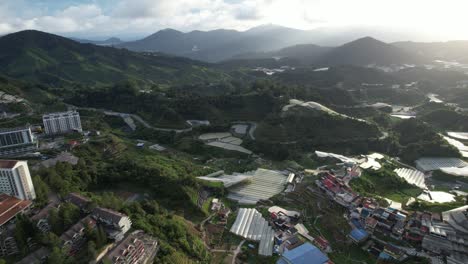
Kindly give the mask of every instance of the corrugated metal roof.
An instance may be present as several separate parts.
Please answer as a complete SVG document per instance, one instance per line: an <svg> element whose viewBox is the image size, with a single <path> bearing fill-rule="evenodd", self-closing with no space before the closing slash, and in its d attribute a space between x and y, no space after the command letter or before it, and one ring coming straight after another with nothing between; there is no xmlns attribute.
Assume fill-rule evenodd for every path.
<svg viewBox="0 0 468 264"><path fill-rule="evenodd" d="M328 262L329 258L316 247L309 243L306 243L292 250L285 252L282 257L277 263L278 264L284 263L299 264L323 264Z"/></svg>
<svg viewBox="0 0 468 264"><path fill-rule="evenodd" d="M265 256L271 256L273 247L274 237L274 231L268 224L268 223L256 209L250 208L240 208L237 216L236 220L230 230L230 232L245 238L251 240L259 242L259 254Z"/></svg>

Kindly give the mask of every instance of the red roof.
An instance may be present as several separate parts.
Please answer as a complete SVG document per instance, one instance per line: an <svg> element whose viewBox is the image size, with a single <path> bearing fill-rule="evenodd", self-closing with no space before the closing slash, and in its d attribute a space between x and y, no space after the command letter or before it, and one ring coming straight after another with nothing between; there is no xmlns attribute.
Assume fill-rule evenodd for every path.
<svg viewBox="0 0 468 264"><path fill-rule="evenodd" d="M0 168L6 169L10 169L14 167L14 165L15 167L18 161L16 160L0 160Z"/></svg>
<svg viewBox="0 0 468 264"><path fill-rule="evenodd" d="M19 213L20 213L31 206L32 202L27 200L21 200L3 193L1 194L0 195L0 226L4 225L7 222L13 218Z"/></svg>
<svg viewBox="0 0 468 264"><path fill-rule="evenodd" d="M322 249L327 248L329 246L329 242L324 238L320 236L316 238L315 241Z"/></svg>
<svg viewBox="0 0 468 264"><path fill-rule="evenodd" d="M326 176L329 180L334 181L336 180L336 177L329 173L328 172Z"/></svg>
<svg viewBox="0 0 468 264"><path fill-rule="evenodd" d="M335 184L328 179L324 179L326 180L323 180L323 184L326 185L327 188L329 189L333 189L335 186Z"/></svg>

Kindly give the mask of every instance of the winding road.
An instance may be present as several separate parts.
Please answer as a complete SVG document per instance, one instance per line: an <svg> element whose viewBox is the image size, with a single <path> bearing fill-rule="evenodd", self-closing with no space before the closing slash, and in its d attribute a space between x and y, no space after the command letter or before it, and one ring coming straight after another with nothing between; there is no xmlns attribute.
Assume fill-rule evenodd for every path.
<svg viewBox="0 0 468 264"><path fill-rule="evenodd" d="M118 116L123 118L124 119L130 117L138 122L147 128L159 131L181 133L188 132L192 131L192 127L185 129L173 129L169 128L155 127L151 125L139 116L135 114L117 112L110 110L94 108L86 107L79 107L71 105L69 105L77 109L100 112L106 115L111 116Z"/></svg>

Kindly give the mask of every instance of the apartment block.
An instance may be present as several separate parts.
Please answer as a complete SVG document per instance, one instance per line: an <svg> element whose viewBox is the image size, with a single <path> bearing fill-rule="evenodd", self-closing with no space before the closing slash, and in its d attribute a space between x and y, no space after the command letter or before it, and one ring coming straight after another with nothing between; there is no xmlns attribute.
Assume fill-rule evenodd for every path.
<svg viewBox="0 0 468 264"><path fill-rule="evenodd" d="M81 122L79 113L76 111L69 111L65 112L50 113L43 116L43 121L46 135L51 135L64 134L72 132L82 132Z"/></svg>
<svg viewBox="0 0 468 264"><path fill-rule="evenodd" d="M5 193L12 196L22 200L34 200L36 197L35 191L29 170L28 165L26 161L8 160L0 160L0 193Z"/></svg>
<svg viewBox="0 0 468 264"><path fill-rule="evenodd" d="M0 129L0 157L12 157L24 154L29 152L33 152L37 150L37 141L31 131L30 127L19 127L21 128L16 128Z"/></svg>

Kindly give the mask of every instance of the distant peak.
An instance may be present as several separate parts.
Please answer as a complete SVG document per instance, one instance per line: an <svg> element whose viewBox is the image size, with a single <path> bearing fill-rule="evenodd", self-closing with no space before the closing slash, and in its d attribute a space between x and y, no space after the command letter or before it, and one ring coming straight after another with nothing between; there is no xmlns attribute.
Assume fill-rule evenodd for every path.
<svg viewBox="0 0 468 264"><path fill-rule="evenodd" d="M388 44L384 42L369 36L365 36L367 37L360 38L353 41L347 43L343 45L343 46L366 45L386 45Z"/></svg>
<svg viewBox="0 0 468 264"><path fill-rule="evenodd" d="M164 33L183 33L179 31L171 28L166 28L164 29L163 29L157 32Z"/></svg>
<svg viewBox="0 0 468 264"><path fill-rule="evenodd" d="M245 32L259 32L272 30L284 28L287 28L282 26L273 24L262 24L264 25L260 25L249 29Z"/></svg>
<svg viewBox="0 0 468 264"><path fill-rule="evenodd" d="M355 40L355 42L366 42L385 43L377 39L370 36L368 36Z"/></svg>
<svg viewBox="0 0 468 264"><path fill-rule="evenodd" d="M121 40L122 39L115 37L111 37L106 40L105 41L109 42L110 41L117 42L115 41L120 42Z"/></svg>

